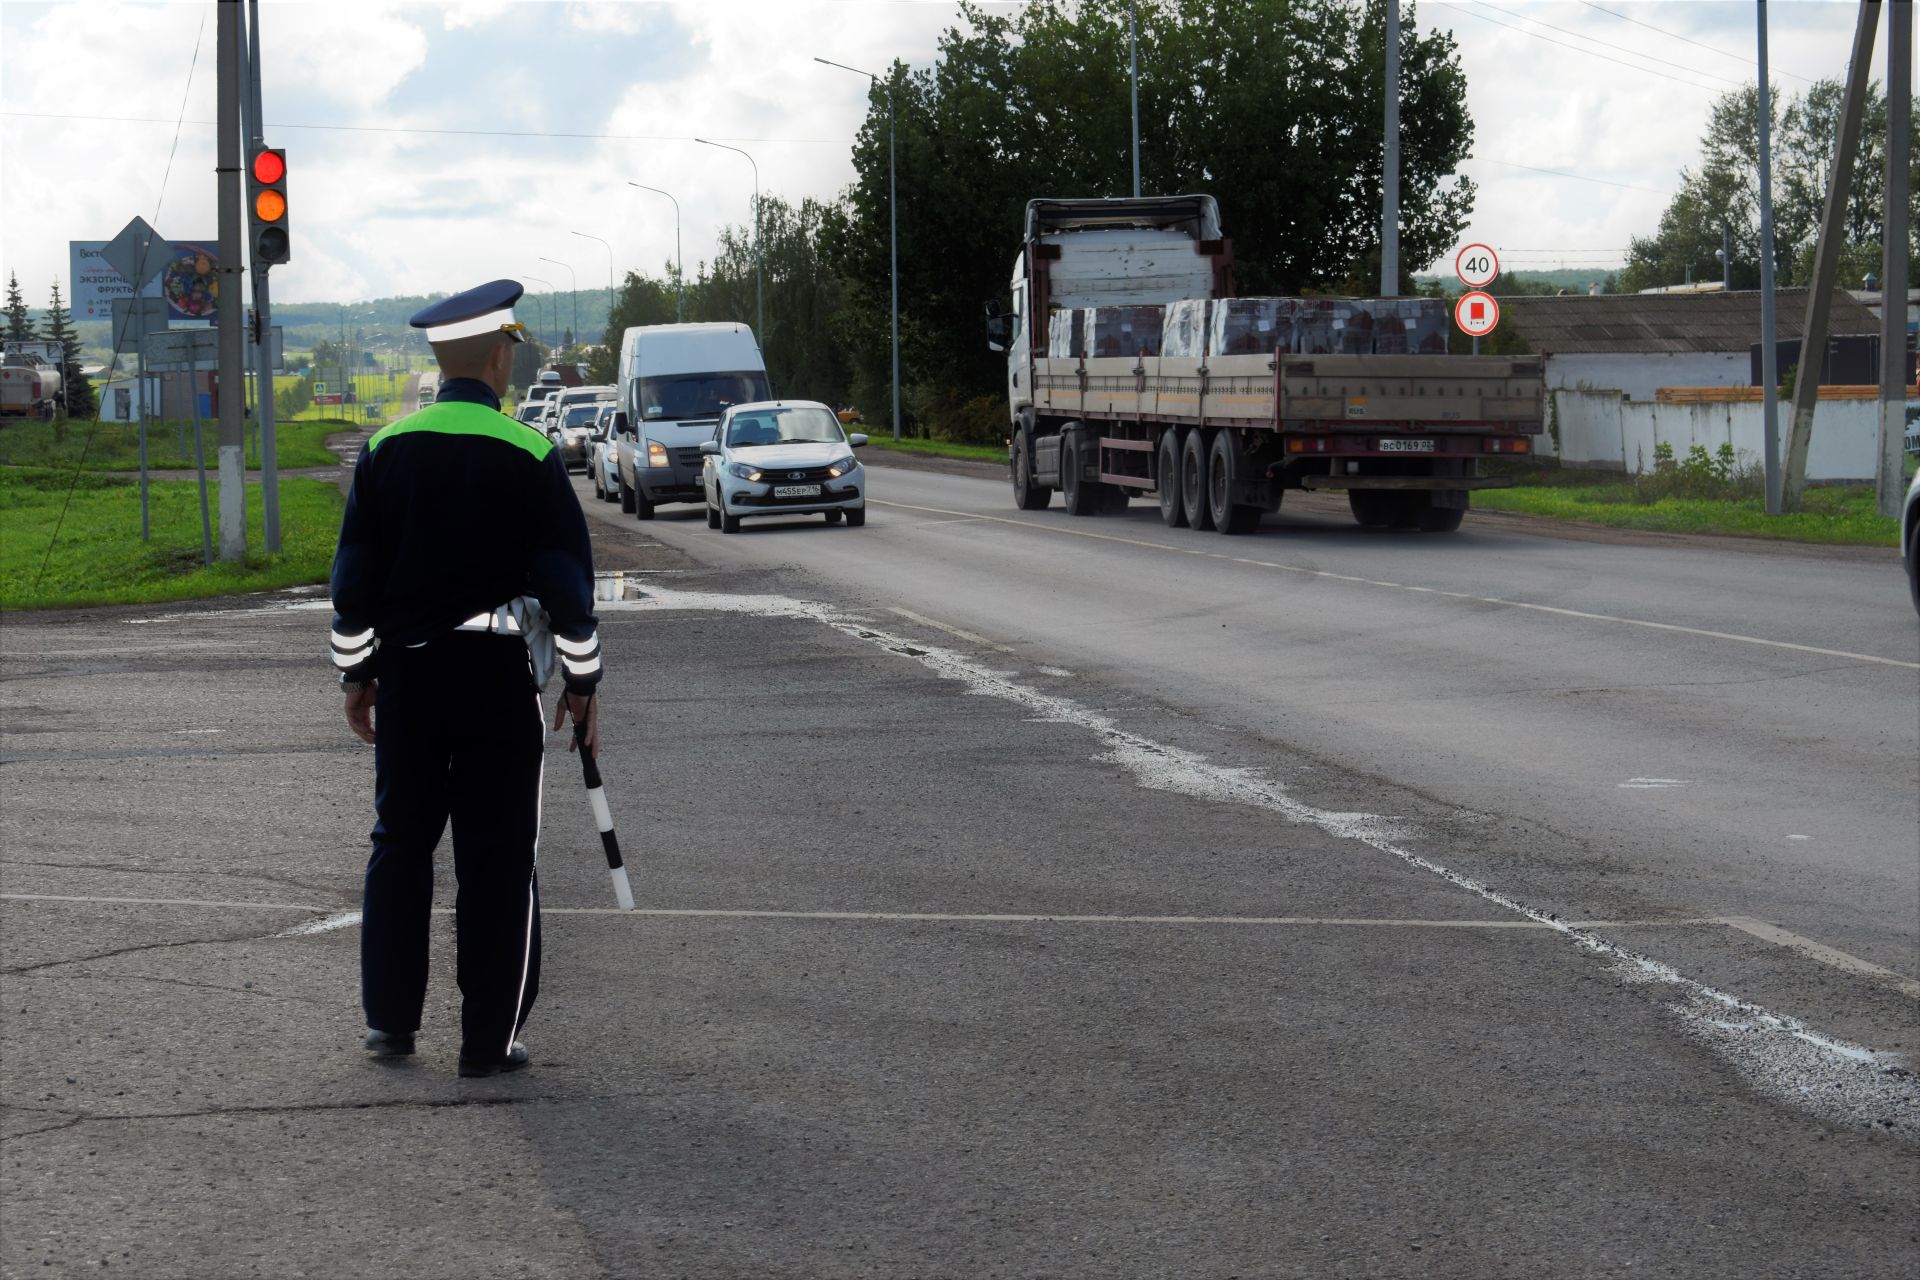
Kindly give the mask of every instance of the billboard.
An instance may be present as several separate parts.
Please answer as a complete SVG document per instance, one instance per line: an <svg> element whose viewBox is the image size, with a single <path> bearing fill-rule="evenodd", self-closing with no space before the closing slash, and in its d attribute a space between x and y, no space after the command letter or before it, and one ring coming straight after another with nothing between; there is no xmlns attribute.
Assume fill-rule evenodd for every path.
<svg viewBox="0 0 1920 1280"><path fill-rule="evenodd" d="M142 297L165 298L169 320L176 322L211 322L217 316L217 241L210 239L170 242L167 266L141 293ZM132 286L100 257L108 241L70 241L69 305L73 319L111 321L113 300L132 296Z"/></svg>

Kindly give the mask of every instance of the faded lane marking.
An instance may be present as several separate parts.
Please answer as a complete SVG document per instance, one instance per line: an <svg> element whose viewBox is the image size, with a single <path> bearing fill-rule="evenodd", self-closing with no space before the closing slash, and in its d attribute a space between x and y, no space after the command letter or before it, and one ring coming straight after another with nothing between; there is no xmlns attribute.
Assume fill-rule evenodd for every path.
<svg viewBox="0 0 1920 1280"><path fill-rule="evenodd" d="M1718 923L1772 944L1785 947L1837 969L1862 975L1883 983L1911 998L1920 999L1920 981L1874 963L1838 950L1766 922L1746 917L1721 917Z"/></svg>
<svg viewBox="0 0 1920 1280"><path fill-rule="evenodd" d="M1685 787L1691 784L1683 780L1651 778L1634 778L1615 785L1621 789L1669 789Z"/></svg>
<svg viewBox="0 0 1920 1280"><path fill-rule="evenodd" d="M315 935L357 925L362 922L363 914L360 910L344 910L315 921L311 921L282 932L277 937L293 937Z"/></svg>
<svg viewBox="0 0 1920 1280"><path fill-rule="evenodd" d="M1681 625L1570 609L1427 587L1420 587L1283 563L1170 546L1162 543L1004 517L966 513L868 498L870 504L1014 526L1044 532L1140 547L1167 553L1198 556L1318 578L1443 597L1588 621L1596 621L1831 657L1920 671L1920 662L1909 661Z"/></svg>
<svg viewBox="0 0 1920 1280"><path fill-rule="evenodd" d="M1587 953L1604 958L1623 982L1668 987L1678 999L1666 1007L1678 1017L1684 1032L1711 1046L1756 1090L1835 1122L1860 1125L1887 1124L1920 1133L1920 1095L1910 1093L1877 1051L1830 1036L1803 1022L1685 975L1671 965L1650 958L1411 850L1404 821L1382 815L1321 809L1291 796L1287 787L1252 769L1229 766L1129 731L1105 714L985 668L965 655L886 634L834 606L782 596L697 592L661 587L644 600L609 602L609 610L670 613L688 610L812 621L915 661L941 678L959 682L974 694L1002 699L1050 721L1086 730L1105 749L1093 758L1132 775L1139 786L1208 801L1261 808L1339 839L1354 840L1518 915L1549 926Z"/></svg>
<svg viewBox="0 0 1920 1280"><path fill-rule="evenodd" d="M913 622L942 631L973 644L1007 654L1016 653L1011 647L997 643L975 633L901 607L891 607L890 612Z"/></svg>

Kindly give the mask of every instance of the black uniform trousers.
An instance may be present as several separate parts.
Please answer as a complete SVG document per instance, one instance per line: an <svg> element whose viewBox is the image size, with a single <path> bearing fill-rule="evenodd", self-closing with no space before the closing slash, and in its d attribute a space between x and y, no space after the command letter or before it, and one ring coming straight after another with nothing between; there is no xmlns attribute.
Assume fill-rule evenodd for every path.
<svg viewBox="0 0 1920 1280"><path fill-rule="evenodd" d="M458 891L455 906L458 984L462 993L462 1056L494 1060L506 1054L537 995L541 947L536 872L545 727L523 640L485 632L452 632L417 648L382 646L375 713L376 822L365 884L362 936L362 998L370 1029L409 1034L420 1026L427 982L434 851L450 817Z"/></svg>

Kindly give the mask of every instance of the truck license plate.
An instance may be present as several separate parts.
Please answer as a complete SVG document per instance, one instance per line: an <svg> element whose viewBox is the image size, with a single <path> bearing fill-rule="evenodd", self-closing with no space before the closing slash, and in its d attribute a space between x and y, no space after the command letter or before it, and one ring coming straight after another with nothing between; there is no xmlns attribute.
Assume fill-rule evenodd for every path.
<svg viewBox="0 0 1920 1280"><path fill-rule="evenodd" d="M818 497L821 493L821 486L817 484L810 485L797 485L775 486L774 495L778 498L793 498Z"/></svg>
<svg viewBox="0 0 1920 1280"><path fill-rule="evenodd" d="M1432 439L1382 439L1379 445L1380 451L1385 452L1431 453L1436 452L1436 441Z"/></svg>

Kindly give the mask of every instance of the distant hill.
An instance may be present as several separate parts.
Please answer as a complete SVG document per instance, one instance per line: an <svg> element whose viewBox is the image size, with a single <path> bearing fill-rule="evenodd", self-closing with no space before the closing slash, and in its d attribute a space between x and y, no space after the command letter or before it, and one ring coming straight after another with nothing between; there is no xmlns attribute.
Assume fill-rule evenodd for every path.
<svg viewBox="0 0 1920 1280"><path fill-rule="evenodd" d="M1605 284L1609 278L1617 273L1617 269L1592 269L1574 268L1549 271L1516 271L1503 273L1502 280L1510 278L1530 291L1535 288L1545 286L1585 294L1593 283ZM1420 284L1439 284L1450 292L1459 292L1463 287L1458 280L1450 275L1425 274L1415 277Z"/></svg>

